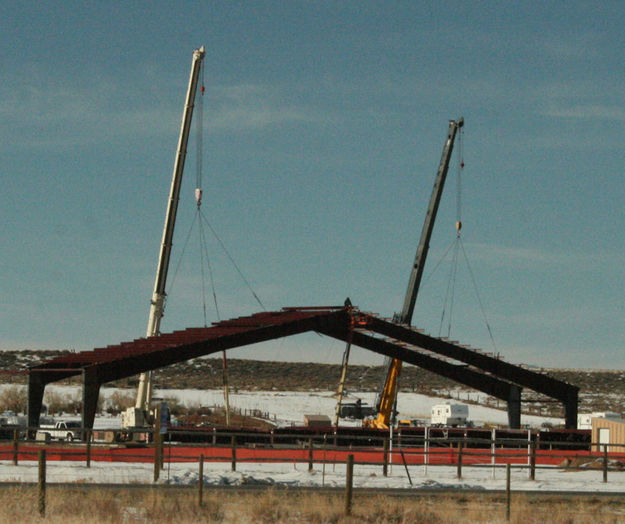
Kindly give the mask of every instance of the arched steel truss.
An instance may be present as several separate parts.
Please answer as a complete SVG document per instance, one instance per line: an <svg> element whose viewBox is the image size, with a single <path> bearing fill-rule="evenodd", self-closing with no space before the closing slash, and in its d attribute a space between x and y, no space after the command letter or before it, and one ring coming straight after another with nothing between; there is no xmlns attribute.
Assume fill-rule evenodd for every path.
<svg viewBox="0 0 625 524"><path fill-rule="evenodd" d="M83 382L82 398L83 402L82 423L85 428L93 427L100 387L106 383L221 351L306 332L313 331L346 341L377 353L405 361L507 402L510 428L520 428L522 388L527 388L562 403L564 407L566 428L576 428L579 389L575 386L444 339L429 336L418 330L351 307L322 307L284 308L280 311L258 313L251 316L219 322L207 328L193 328L98 349L61 356L30 368L28 382L28 419L30 427L37 427L46 384L81 374Z"/></svg>

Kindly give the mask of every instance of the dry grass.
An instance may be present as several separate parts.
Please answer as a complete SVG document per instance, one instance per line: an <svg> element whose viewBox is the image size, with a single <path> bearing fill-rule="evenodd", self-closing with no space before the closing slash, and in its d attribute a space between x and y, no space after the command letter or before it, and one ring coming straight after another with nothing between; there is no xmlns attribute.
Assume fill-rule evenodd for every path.
<svg viewBox="0 0 625 524"><path fill-rule="evenodd" d="M407 497L373 496L358 494L354 497L352 516L344 516L344 498L340 493L328 494L305 492L290 492L272 489L260 492L242 492L205 489L203 507L198 507L195 489L160 489L144 488L123 490L89 489L78 485L71 488L48 487L46 519L38 516L36 488L32 487L0 488L0 523L60 523L67 524L90 523L172 523L181 524L201 522L214 523L310 523L314 524L389 523L499 523L507 522L504 496L495 494L416 494ZM589 495L581 497L528 496L514 494L511 523L544 523L562 524L623 522L625 515L625 499L600 497Z"/></svg>

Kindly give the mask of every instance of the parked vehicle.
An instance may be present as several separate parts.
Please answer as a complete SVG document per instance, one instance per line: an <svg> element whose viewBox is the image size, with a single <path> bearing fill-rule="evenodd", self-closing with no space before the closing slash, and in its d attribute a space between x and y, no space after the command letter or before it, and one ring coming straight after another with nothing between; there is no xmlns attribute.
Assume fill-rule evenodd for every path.
<svg viewBox="0 0 625 524"><path fill-rule="evenodd" d="M431 408L431 425L450 426L458 426L467 424L468 414L468 406L464 404L457 404L447 403L435 405Z"/></svg>
<svg viewBox="0 0 625 524"><path fill-rule="evenodd" d="M66 441L81 440L82 428L80 421L59 421L54 424L54 426L41 426L36 435L36 440L59 440Z"/></svg>
<svg viewBox="0 0 625 524"><path fill-rule="evenodd" d="M26 433L27 419L25 416L17 415L11 411L5 411L0 416L0 439L13 439L16 430L19 438L24 438Z"/></svg>
<svg viewBox="0 0 625 524"><path fill-rule="evenodd" d="M364 403L358 402L345 403L341 404L339 415L341 418L358 419L362 419L374 416L377 412L374 407Z"/></svg>

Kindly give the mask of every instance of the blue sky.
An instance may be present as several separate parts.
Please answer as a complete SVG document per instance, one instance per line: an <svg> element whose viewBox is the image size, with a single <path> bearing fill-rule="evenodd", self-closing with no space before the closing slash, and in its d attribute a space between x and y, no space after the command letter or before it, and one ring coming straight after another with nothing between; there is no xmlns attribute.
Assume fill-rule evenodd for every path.
<svg viewBox="0 0 625 524"><path fill-rule="evenodd" d="M450 338L503 355L509 360L543 366L621 368L625 365L623 256L625 179L623 173L625 6L619 2L443 2L2 2L0 113L1 180L0 349L90 349L144 336L192 49L205 45L202 165L205 215L266 307L341 304L348 295L359 308L389 316L400 310L449 120L464 116L464 167L461 180L462 239L479 294L463 259L458 263ZM182 257L181 249L195 213L196 145L192 138L183 187L172 262L179 267L161 328L163 332L203 324L197 229ZM455 239L458 157L452 163L412 324L437 336L452 264L445 252ZM236 351L233 355L254 358L340 362L344 344L311 334ZM261 309L212 237L209 248L221 319L250 314ZM380 363L382 358L358 350L354 362ZM489 339L480 299L496 344Z"/></svg>

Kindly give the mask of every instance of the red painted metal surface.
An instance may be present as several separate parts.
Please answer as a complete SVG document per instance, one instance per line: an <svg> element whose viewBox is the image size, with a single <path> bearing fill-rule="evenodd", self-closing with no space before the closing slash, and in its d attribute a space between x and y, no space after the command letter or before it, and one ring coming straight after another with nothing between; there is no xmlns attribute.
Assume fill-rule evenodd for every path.
<svg viewBox="0 0 625 524"><path fill-rule="evenodd" d="M342 307L292 308L287 308L277 312L262 312L246 317L242 317L215 323L210 327L202 328L191 328L148 338L140 338L133 341L82 352L68 354L60 356L30 368L31 370L48 371L67 371L92 365L121 360L128 357L151 353L165 349L173 349L177 347L203 341L213 340L223 336L252 332L257 329L290 324L309 319L327 316L343 309Z"/></svg>
<svg viewBox="0 0 625 524"><path fill-rule="evenodd" d="M274 462L306 463L309 459L309 450L305 448L268 448L238 447L236 451L236 461L253 463ZM207 461L230 462L232 457L231 447L210 445L204 446L164 446L164 458L166 462L197 462L201 454ZM367 464L383 464L385 455L381 448L345 448L343 449L313 449L313 462L345 463L348 455L352 454L356 463ZM106 447L94 446L91 450L91 460L100 462L151 463L154 459L154 448L146 447ZM566 460L579 457L602 458L603 453L580 450L537 450L535 464L557 466ZM86 450L84 446L45 446L47 460L56 461L86 461ZM527 450L497 448L495 455L495 465L507 464L528 465ZM429 450L428 465L456 465L458 461L458 448L434 448ZM463 450L462 461L464 466L492 464L491 450L487 449L470 449ZM423 465L425 456L423 448L402 448L404 458L407 464L416 465ZM18 461L36 461L41 446L24 444L19 446ZM12 443L0 445L0 460L12 462L14 454ZM403 460L399 448L389 452L389 463L402 464ZM625 461L625 454L610 453L609 460Z"/></svg>

